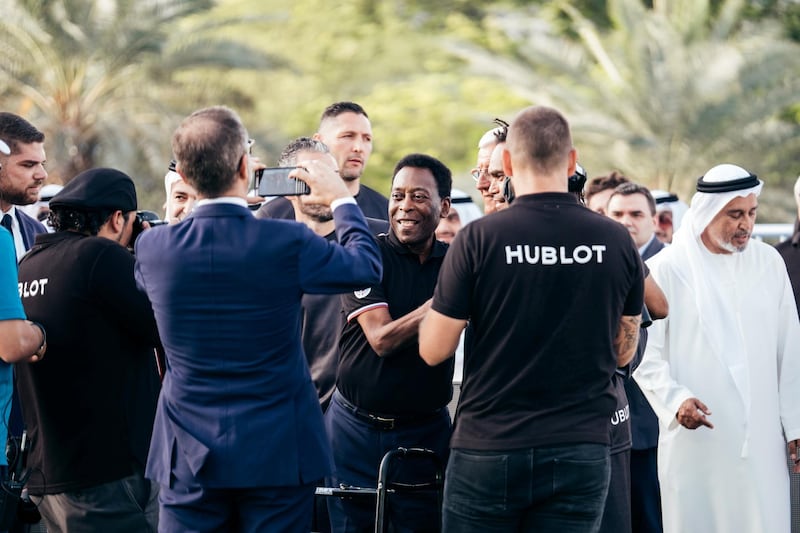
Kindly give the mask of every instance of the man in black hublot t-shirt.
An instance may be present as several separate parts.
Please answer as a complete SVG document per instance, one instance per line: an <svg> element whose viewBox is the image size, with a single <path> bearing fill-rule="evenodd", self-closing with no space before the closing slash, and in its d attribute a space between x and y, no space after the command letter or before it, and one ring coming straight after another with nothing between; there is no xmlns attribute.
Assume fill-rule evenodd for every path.
<svg viewBox="0 0 800 533"><path fill-rule="evenodd" d="M431 308L420 328L420 354L428 364L437 365L448 359L468 319L474 331L473 348L465 360L464 377L445 480L443 528L447 532L534 531L597 531L609 483L609 415L615 404L612 375L631 360L636 348L643 297L642 265L630 236L622 226L583 207L568 191L568 177L575 172L576 154L566 120L557 110L534 106L521 112L510 126L504 161L505 174L511 177L517 196L510 208L475 221L460 231L444 261Z"/></svg>
<svg viewBox="0 0 800 533"><path fill-rule="evenodd" d="M451 173L443 163L427 155L412 154L403 158L395 167L389 206L390 232L378 237L384 268L381 284L342 297L347 322L342 332L337 390L325 415L326 426L333 450L335 473L329 485L374 486L381 458L388 451L400 446L429 448L446 459L451 423L446 407L452 395L453 362L430 369L419 356L417 337L418 324L428 310L447 245L436 240L434 233L440 219L450 208ZM436 500L432 495L393 500L389 506L396 531L438 531ZM371 531L374 526L374 505L329 499L332 528L334 532ZM413 482L426 473L404 468L404 476L399 481Z"/></svg>
<svg viewBox="0 0 800 533"><path fill-rule="evenodd" d="M99 168L80 173L50 201L51 221L56 232L37 235L34 246L19 265L20 287L39 286L39 291L21 290L26 316L46 326L49 346L46 359L36 365L20 364L16 370L23 413L30 440L28 466L32 474L27 485L49 531L99 531L132 532L156 531L158 517L157 486L143 476L160 385L153 350L159 343L153 312L146 296L135 287L134 258L127 248L138 207L132 178L115 169Z"/></svg>

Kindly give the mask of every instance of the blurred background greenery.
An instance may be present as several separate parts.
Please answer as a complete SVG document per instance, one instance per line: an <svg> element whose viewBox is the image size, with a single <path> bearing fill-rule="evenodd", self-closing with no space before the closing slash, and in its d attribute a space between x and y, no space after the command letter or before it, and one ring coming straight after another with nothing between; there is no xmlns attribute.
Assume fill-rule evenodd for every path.
<svg viewBox="0 0 800 533"><path fill-rule="evenodd" d="M333 101L352 100L364 105L372 121L375 143L363 180L386 194L394 162L410 151L425 152L442 159L454 172L455 184L480 201L468 173L474 164L477 141L495 116L510 120L524 105L543 104L559 107L571 122L580 161L592 177L616 169L652 188L671 189L688 201L695 179L716 163L731 162L745 167L767 180L758 221L791 222L795 217L791 188L800 168L800 0L565 0L561 1L387 0L4 0L0 30L0 108L23 115L45 132L50 182L65 182L87 167L114 166L135 177L142 207L161 212L172 131L184 116L200 107L224 103L238 111L256 142L255 154L271 165L284 145L294 137L314 133L321 111Z"/></svg>

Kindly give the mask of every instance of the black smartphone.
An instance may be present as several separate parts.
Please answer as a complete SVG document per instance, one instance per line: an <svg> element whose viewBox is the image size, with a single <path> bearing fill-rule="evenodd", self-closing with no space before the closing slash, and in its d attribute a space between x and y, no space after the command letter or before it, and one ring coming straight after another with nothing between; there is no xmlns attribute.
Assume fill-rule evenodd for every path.
<svg viewBox="0 0 800 533"><path fill-rule="evenodd" d="M308 186L305 182L289 177L289 173L293 171L296 167L273 167L261 169L255 171L255 179L259 196L284 196L309 194L310 190Z"/></svg>

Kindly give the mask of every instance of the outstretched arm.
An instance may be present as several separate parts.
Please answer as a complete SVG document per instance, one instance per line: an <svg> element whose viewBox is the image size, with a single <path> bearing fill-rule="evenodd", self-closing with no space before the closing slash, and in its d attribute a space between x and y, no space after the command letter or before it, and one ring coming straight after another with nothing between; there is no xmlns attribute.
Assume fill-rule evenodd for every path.
<svg viewBox="0 0 800 533"><path fill-rule="evenodd" d="M370 345L379 357L391 356L395 351L417 340L420 323L430 308L431 300L429 299L423 305L403 316L393 320L387 307L379 307L363 312L357 316L357 320L365 335Z"/></svg>
<svg viewBox="0 0 800 533"><path fill-rule="evenodd" d="M431 309L420 325L419 340L420 346L419 351L422 358L428 365L434 366L446 360L453 355L458 344L460 335L466 324L466 320L452 318Z"/></svg>

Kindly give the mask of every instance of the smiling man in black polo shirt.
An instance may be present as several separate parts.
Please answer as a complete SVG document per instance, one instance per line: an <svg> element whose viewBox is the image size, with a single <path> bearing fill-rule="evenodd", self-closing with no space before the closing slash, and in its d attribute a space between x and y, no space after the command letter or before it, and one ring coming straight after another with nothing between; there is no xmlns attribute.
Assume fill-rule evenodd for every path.
<svg viewBox="0 0 800 533"><path fill-rule="evenodd" d="M568 191L568 177L574 173L577 158L566 119L554 109L534 106L523 111L510 126L503 167L512 180L517 196L510 208L478 220L463 228L445 259L430 310L419 329L420 354L431 366L447 361L468 318L474 331L473 348L465 358L464 376L445 481L443 527L446 532L546 531L593 532L599 527L609 482L609 414L616 403L611 379L617 367L625 366L634 356L643 301L643 277L638 252L624 227L583 207Z"/></svg>
<svg viewBox="0 0 800 533"><path fill-rule="evenodd" d="M324 419L333 450L335 467L332 485L374 486L381 458L386 452L399 446L430 448L446 460L451 425L446 406L452 395L453 362L430 369L419 356L417 334L420 321L428 310L447 245L435 240L434 233L441 217L446 216L450 207L451 171L437 159L423 154L412 154L403 158L395 167L389 206L390 232L378 237L385 271L381 284L344 296L343 303L347 321L342 333L337 389ZM435 498L417 498L391 502L392 520L397 531L438 530ZM329 505L333 532L371 531L374 526L374 505L331 499ZM407 472L411 481L423 472Z"/></svg>

